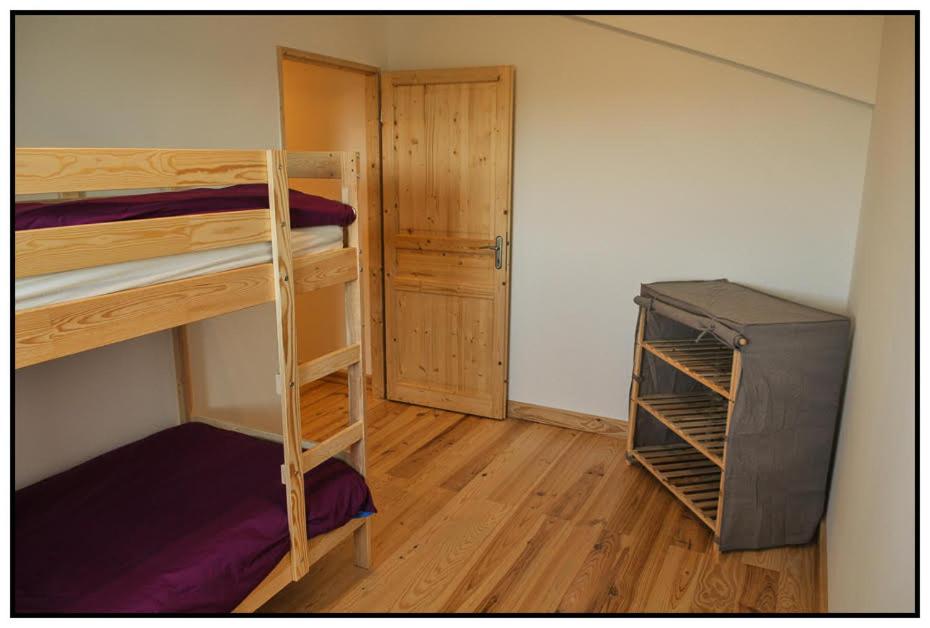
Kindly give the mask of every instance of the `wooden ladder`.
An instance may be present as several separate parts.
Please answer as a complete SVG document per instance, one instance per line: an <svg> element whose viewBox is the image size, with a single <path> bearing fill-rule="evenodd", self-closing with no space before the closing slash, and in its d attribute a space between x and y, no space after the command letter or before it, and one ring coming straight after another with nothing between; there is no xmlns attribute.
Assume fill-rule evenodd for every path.
<svg viewBox="0 0 930 628"><path fill-rule="evenodd" d="M304 474L339 452L348 449L350 463L363 477L366 472L364 411L364 371L363 366L359 239L357 220L346 228L344 248L307 257L308 262L295 261L291 255L286 153L280 150L269 150L268 155L268 177L270 209L273 221L272 242L276 290L276 308L283 430L284 456L282 479L286 489L291 547L290 558L290 579L297 580L307 573L312 562L314 541L307 538ZM297 364L295 306L296 294L340 283L344 285L346 347L301 364ZM300 387L342 369L348 371L348 426L333 436L306 450L302 449L302 426L300 414ZM358 170L359 153L343 153L341 161L342 201L357 209ZM355 564L365 568L371 567L370 521L366 519L354 528Z"/></svg>

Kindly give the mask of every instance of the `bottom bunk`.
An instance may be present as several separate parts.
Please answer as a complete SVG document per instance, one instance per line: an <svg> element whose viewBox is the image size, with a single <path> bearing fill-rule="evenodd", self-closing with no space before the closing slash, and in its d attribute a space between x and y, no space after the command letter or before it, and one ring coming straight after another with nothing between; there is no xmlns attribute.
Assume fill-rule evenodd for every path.
<svg viewBox="0 0 930 628"><path fill-rule="evenodd" d="M281 483L282 448L280 444L195 422L173 427L100 456L74 468L16 492L14 503L14 613L99 613L228 612L255 598L249 594L273 581L290 549L284 487ZM376 511L365 479L349 465L333 457L305 474L308 534L311 539L341 539L348 535L326 533L357 528L358 520Z"/></svg>

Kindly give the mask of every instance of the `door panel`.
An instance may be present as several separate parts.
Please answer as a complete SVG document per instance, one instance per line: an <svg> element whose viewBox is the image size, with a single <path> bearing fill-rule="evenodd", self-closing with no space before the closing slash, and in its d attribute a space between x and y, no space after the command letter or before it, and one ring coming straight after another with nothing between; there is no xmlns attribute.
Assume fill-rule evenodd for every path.
<svg viewBox="0 0 930 628"><path fill-rule="evenodd" d="M506 67L384 73L382 81L385 271L387 394L392 399L497 418L505 416L508 341L512 119L512 68ZM498 236L502 237L501 268L496 268L494 247Z"/></svg>

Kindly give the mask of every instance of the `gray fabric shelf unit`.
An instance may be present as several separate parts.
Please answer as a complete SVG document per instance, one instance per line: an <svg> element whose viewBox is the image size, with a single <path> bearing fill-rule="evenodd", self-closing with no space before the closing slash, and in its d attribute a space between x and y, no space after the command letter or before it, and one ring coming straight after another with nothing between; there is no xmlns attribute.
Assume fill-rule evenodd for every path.
<svg viewBox="0 0 930 628"><path fill-rule="evenodd" d="M721 550L742 550L808 543L814 539L825 508L828 477L850 344L850 319L779 298L724 280L645 283L635 301L640 307L630 399L629 459L644 466L714 531Z"/></svg>

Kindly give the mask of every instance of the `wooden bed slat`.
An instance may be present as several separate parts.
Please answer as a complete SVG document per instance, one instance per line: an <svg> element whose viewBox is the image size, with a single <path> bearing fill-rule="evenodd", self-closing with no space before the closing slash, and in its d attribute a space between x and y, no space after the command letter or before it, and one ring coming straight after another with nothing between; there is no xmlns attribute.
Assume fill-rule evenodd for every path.
<svg viewBox="0 0 930 628"><path fill-rule="evenodd" d="M268 208L240 211L205 214L17 231L15 235L15 276L19 278L137 260L153 258L259 242L271 240Z"/></svg>
<svg viewBox="0 0 930 628"><path fill-rule="evenodd" d="M23 367L234 311L274 300L274 285L272 264L254 266L136 288L104 295L22 310L16 313L16 368ZM358 280L358 249L351 247L305 255L294 260L295 291L304 292L332 285ZM263 215L266 228L270 231L269 211L256 209Z"/></svg>
<svg viewBox="0 0 930 628"><path fill-rule="evenodd" d="M340 154L332 152L298 152L288 151L287 156L287 177L292 178L331 179L340 179L342 170Z"/></svg>
<svg viewBox="0 0 930 628"><path fill-rule="evenodd" d="M15 195L61 192L215 186L254 183L262 183L267 180L265 152L260 150L197 150L175 149L81 148L23 148L15 150Z"/></svg>
<svg viewBox="0 0 930 628"><path fill-rule="evenodd" d="M294 289L297 294L356 280L358 276L358 250L354 247L347 247L294 258L294 272L295 276Z"/></svg>
<svg viewBox="0 0 930 628"><path fill-rule="evenodd" d="M271 263L254 266L132 289L115 293L18 311L15 317L15 367L19 368L208 318L274 300L273 273Z"/></svg>
<svg viewBox="0 0 930 628"><path fill-rule="evenodd" d="M247 597L243 600L233 609L233 613L253 613L287 585L291 580L290 568L291 564L291 556L289 551L258 586L249 593Z"/></svg>
<svg viewBox="0 0 930 628"><path fill-rule="evenodd" d="M311 565L325 556L328 552L347 539L360 528L364 525L370 522L370 518L356 518L351 520L339 528L325 534L311 538L309 542L309 561Z"/></svg>
<svg viewBox="0 0 930 628"><path fill-rule="evenodd" d="M302 452L301 457L302 472L306 473L336 454L347 449L354 444L362 440L364 436L364 424L360 422L352 424L338 432L333 436Z"/></svg>
<svg viewBox="0 0 930 628"><path fill-rule="evenodd" d="M252 613L257 610L290 582L290 552L281 559L272 572L232 611L236 613ZM309 541L309 565L313 564L322 558L338 545L346 540L369 520L365 517L351 520L342 526L324 534L313 537Z"/></svg>
<svg viewBox="0 0 930 628"><path fill-rule="evenodd" d="M208 417L199 414L189 418L190 421L203 423L217 428L236 432L257 438L274 442L279 444L283 444L283 437L280 433L272 432L225 420ZM304 439L301 443L302 447L311 447L315 445L314 441Z"/></svg>
<svg viewBox="0 0 930 628"><path fill-rule="evenodd" d="M300 364L299 368L300 384L302 386L345 368L361 360L361 345L357 343L334 351L313 360Z"/></svg>

